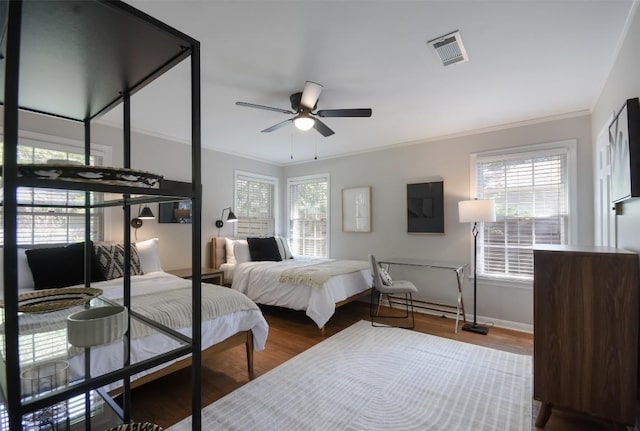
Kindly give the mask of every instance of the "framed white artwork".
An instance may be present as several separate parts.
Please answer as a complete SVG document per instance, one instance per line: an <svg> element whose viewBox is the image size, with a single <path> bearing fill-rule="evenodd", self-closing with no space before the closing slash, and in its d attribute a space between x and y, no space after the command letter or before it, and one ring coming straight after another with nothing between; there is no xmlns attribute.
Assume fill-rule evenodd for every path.
<svg viewBox="0 0 640 431"><path fill-rule="evenodd" d="M371 232L371 186L364 186L362 187L355 187L342 189L342 222L343 232Z"/></svg>

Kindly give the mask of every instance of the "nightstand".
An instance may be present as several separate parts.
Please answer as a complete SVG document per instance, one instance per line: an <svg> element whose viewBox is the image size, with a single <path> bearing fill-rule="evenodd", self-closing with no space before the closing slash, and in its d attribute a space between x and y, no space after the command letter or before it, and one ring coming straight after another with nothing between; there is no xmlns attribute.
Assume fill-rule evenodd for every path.
<svg viewBox="0 0 640 431"><path fill-rule="evenodd" d="M219 269L209 268L202 267L201 270L201 281L207 283L221 285L223 285L224 281L224 271ZM179 269L167 271L165 272L187 279L192 279L192 268L182 268L184 269Z"/></svg>

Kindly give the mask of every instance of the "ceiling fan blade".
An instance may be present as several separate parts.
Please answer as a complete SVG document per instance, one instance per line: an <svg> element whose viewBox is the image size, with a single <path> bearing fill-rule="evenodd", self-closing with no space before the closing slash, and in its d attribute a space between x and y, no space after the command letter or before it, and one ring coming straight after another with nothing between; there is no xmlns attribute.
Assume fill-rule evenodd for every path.
<svg viewBox="0 0 640 431"><path fill-rule="evenodd" d="M335 132L332 130L325 124L318 119L316 117L314 120L314 128L325 137L332 136Z"/></svg>
<svg viewBox="0 0 640 431"><path fill-rule="evenodd" d="M317 102L320 94L322 90L323 86L314 82L310 81L306 81L305 86L303 90L300 102L300 105L305 107L310 110L314 109Z"/></svg>
<svg viewBox="0 0 640 431"><path fill-rule="evenodd" d="M246 107L272 111L287 114L295 114L295 113L289 110L261 105L238 101L240 102L236 102L236 105Z"/></svg>
<svg viewBox="0 0 640 431"><path fill-rule="evenodd" d="M292 121L292 119L288 119L288 120L283 121L272 126L261 131L262 132L271 132L276 130L284 126L291 121Z"/></svg>
<svg viewBox="0 0 640 431"><path fill-rule="evenodd" d="M321 110L317 111L316 115L322 117L371 117L373 111L369 108L364 108L362 109L335 109Z"/></svg>

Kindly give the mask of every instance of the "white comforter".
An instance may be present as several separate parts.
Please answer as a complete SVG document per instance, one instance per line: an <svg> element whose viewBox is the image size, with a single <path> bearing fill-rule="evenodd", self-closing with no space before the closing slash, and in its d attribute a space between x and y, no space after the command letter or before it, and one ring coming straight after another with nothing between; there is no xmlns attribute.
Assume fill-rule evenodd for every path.
<svg viewBox="0 0 640 431"><path fill-rule="evenodd" d="M21 333L21 352L25 343L37 343L39 335L35 332L42 333L45 329L50 334L60 334L63 338L58 352L50 351L44 354L48 357L68 360L70 380L84 375L84 355L75 348L66 348L66 321L55 317L63 317L77 310L69 309L51 313L22 315L20 319ZM252 330L255 350L264 350L268 331L268 325L258 307L250 308L223 315L208 321L203 320L201 328L203 350L241 331ZM131 276L132 308L135 312L135 297L139 295L155 294L191 286L191 281L162 272L154 272L139 276ZM154 334L131 340L131 364L136 363L181 346L178 341L163 334ZM123 343L117 342L112 344L91 348L91 375L96 376L122 368L123 359ZM122 298L122 278L108 281L93 283L92 287L103 289L103 296L109 299L118 300ZM23 355L21 361L25 367L42 360L43 352L33 352L33 356ZM133 380L167 366L176 360L132 376ZM203 283L202 289L222 289L221 293L232 293L229 288ZM191 326L182 328L174 328L181 333L191 337ZM110 390L121 386L121 380L110 385L105 389Z"/></svg>
<svg viewBox="0 0 640 431"><path fill-rule="evenodd" d="M331 259L298 257L278 262L247 262L234 265L232 288L243 293L257 303L261 304L278 306L298 310L305 310L307 314L321 329L335 312L335 304L351 296L368 289L371 285L371 274L369 269L346 274L337 275L331 278L321 287L311 287L300 284L283 283L279 281L280 276L283 271L290 268L317 264L326 262Z"/></svg>

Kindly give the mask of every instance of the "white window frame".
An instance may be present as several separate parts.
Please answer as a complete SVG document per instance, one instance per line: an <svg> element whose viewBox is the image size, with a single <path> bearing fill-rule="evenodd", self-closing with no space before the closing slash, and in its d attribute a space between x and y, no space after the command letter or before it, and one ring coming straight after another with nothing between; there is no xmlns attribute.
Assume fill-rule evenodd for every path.
<svg viewBox="0 0 640 431"><path fill-rule="evenodd" d="M279 179L276 177L239 170L234 170L234 206L233 210L239 218L237 210L238 184L237 184L239 177L247 177L254 181L272 185L274 189L273 194L272 208L271 209L273 216L273 234L275 235L278 229L279 211L278 213L279 203ZM234 235L237 235L237 223L233 223Z"/></svg>
<svg viewBox="0 0 640 431"><path fill-rule="evenodd" d="M20 145L26 145L38 148L79 154L84 155L84 142L76 140L27 131L19 131L18 141ZM112 152L111 148L107 146L91 143L91 156L100 157L103 166L107 166L111 164ZM102 212L101 219L102 230L98 232L99 240L105 239L110 231L110 211L98 210ZM4 134L4 129L0 126L0 133ZM40 243L36 242L33 244L22 244L25 245L34 245Z"/></svg>
<svg viewBox="0 0 640 431"><path fill-rule="evenodd" d="M596 142L595 164L594 171L596 174L594 186L595 194L595 224L594 241L596 246L604 246L617 247L617 231L615 209L615 205L612 204L611 191L611 166L609 132L609 127L613 121L614 117L610 115L599 132Z"/></svg>
<svg viewBox="0 0 640 431"><path fill-rule="evenodd" d="M327 182L327 205L326 214L327 214L325 243L326 243L326 255L321 257L330 257L331 217L331 194L330 173L321 173L312 175L293 177L287 178L287 235L290 239L291 244L291 209L292 205L291 186L295 184L299 184L307 182L312 182L316 180L322 180Z"/></svg>
<svg viewBox="0 0 640 431"><path fill-rule="evenodd" d="M500 160L517 159L538 156L542 153L555 153L562 152L566 154L567 160L568 218L567 244L572 244L576 242L579 223L577 205L577 140L563 140L563 141L535 144L476 153L470 154L470 200L478 197L476 172L478 160L484 162L493 159ZM493 285L502 285L528 287L532 288L532 280L513 277L505 275L500 277L482 274L477 274L478 280L490 280ZM470 260L473 266L473 236L470 243ZM480 255L482 245L480 233L478 240L478 254ZM473 267L469 273L474 274Z"/></svg>

